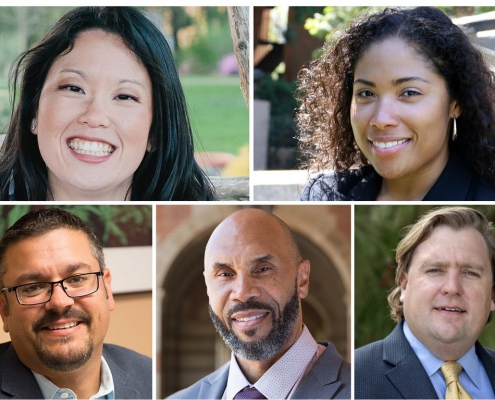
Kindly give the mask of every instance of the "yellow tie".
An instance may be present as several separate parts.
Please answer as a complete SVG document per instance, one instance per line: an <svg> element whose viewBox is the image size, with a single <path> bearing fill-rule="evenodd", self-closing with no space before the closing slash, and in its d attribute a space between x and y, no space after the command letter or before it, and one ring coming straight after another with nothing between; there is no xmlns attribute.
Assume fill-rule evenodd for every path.
<svg viewBox="0 0 495 400"><path fill-rule="evenodd" d="M459 379L459 375L462 370L462 366L458 362L452 361L448 361L441 366L441 370L445 378L446 384L446 389L445 400L473 399L465 390L460 384Z"/></svg>

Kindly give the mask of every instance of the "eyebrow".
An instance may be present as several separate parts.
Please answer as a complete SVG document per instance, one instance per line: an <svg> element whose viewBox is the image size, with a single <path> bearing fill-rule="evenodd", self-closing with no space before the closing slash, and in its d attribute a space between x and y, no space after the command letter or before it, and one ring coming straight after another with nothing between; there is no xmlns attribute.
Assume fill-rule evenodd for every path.
<svg viewBox="0 0 495 400"><path fill-rule="evenodd" d="M140 82L136 80L128 79L122 79L118 81L118 84L128 83L132 83L140 86L144 88L144 85Z"/></svg>
<svg viewBox="0 0 495 400"><path fill-rule="evenodd" d="M81 76L82 78L86 78L86 74L83 71L75 69L69 68L65 68L61 70L60 73L74 73Z"/></svg>
<svg viewBox="0 0 495 400"><path fill-rule="evenodd" d="M83 71L71 68L65 68L60 71L60 73L74 73L81 76L82 78L86 78L87 77L85 73ZM118 81L118 84L128 83L132 83L140 86L144 88L144 85L140 82L136 80L130 79L122 79Z"/></svg>
<svg viewBox="0 0 495 400"><path fill-rule="evenodd" d="M20 284L27 283L35 281L44 281L48 279L44 273L38 272L29 272L23 274L16 278L12 286L16 286ZM83 263L77 263L75 264L71 264L66 267L65 273L69 276L84 269L89 270L93 269L90 265Z"/></svg>
<svg viewBox="0 0 495 400"><path fill-rule="evenodd" d="M449 265L449 263L448 262L436 261L427 261L425 262L419 266L420 270L423 270L432 267L445 267ZM485 266L475 263L462 263L460 268L472 268L477 270L481 272L483 272L486 270Z"/></svg>
<svg viewBox="0 0 495 400"><path fill-rule="evenodd" d="M392 81L393 86L398 86L404 83L406 83L412 81L419 81L424 82L429 84L430 82L420 77L414 76L410 76L412 77L405 77L397 79ZM376 85L374 82L370 81L360 78L359 78L355 80L353 84L361 83L368 86L375 87Z"/></svg>
<svg viewBox="0 0 495 400"><path fill-rule="evenodd" d="M261 262L263 262L270 261L274 259L274 256L268 254L266 255L260 256L255 258L250 261L251 264L255 265ZM231 264L227 263L215 262L212 267L215 271L219 270L223 268L232 268Z"/></svg>

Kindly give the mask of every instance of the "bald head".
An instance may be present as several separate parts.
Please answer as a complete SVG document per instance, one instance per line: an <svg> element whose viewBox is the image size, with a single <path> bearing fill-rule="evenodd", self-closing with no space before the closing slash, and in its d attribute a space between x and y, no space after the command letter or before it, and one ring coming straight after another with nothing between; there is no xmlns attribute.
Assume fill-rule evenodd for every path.
<svg viewBox="0 0 495 400"><path fill-rule="evenodd" d="M232 214L221 222L213 232L207 244L205 252L205 269L208 255L214 250L218 250L218 246L233 245L238 247L241 252L243 246L254 241L265 242L270 242L278 246L288 254L296 267L302 259L300 251L291 229L282 219L271 213L258 209L251 208L241 210Z"/></svg>

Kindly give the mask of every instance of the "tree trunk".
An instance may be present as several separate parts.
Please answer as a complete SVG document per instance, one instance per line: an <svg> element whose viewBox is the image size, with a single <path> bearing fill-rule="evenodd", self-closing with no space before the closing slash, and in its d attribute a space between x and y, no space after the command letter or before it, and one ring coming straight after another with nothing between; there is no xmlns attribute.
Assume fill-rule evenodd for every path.
<svg viewBox="0 0 495 400"><path fill-rule="evenodd" d="M241 87L246 103L249 109L249 7L227 7L232 39L236 56L239 73L241 81Z"/></svg>

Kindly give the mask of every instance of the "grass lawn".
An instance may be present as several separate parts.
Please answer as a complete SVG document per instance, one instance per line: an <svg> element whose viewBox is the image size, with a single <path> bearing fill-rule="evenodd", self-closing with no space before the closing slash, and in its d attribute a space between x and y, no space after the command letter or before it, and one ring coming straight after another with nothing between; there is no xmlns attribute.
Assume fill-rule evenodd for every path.
<svg viewBox="0 0 495 400"><path fill-rule="evenodd" d="M238 76L181 76L181 81L186 95L188 108L195 137L195 151L225 152L237 154L240 148L249 142L249 113L240 88L240 80Z"/></svg>

